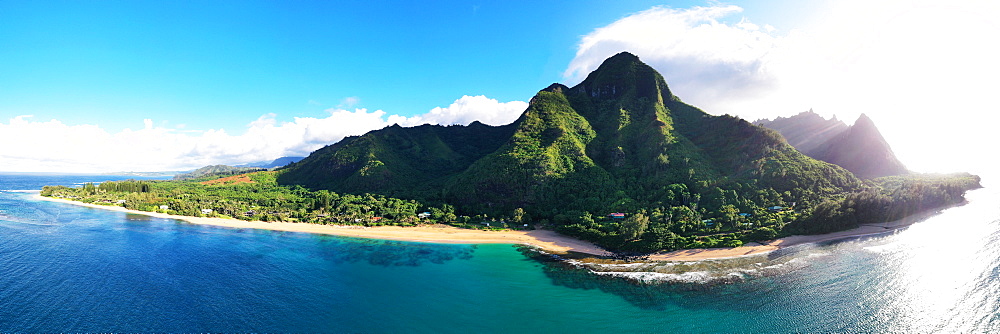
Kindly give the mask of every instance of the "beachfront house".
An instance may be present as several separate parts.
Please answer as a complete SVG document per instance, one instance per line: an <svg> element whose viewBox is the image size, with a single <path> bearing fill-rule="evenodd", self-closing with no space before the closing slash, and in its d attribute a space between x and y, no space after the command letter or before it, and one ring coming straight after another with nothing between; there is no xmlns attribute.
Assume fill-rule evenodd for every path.
<svg viewBox="0 0 1000 334"><path fill-rule="evenodd" d="M213 209L201 209L201 213L204 215L207 215L212 213L213 211Z"/></svg>
<svg viewBox="0 0 1000 334"><path fill-rule="evenodd" d="M121 200L117 200L116 203L122 205L124 205L126 202L126 200L122 199Z"/></svg>
<svg viewBox="0 0 1000 334"><path fill-rule="evenodd" d="M170 209L171 208L167 205L160 205L159 208L161 210L166 211Z"/></svg>
<svg viewBox="0 0 1000 334"><path fill-rule="evenodd" d="M428 218L432 215L431 214L430 212L422 212L422 213L417 214L418 218L425 219L423 218Z"/></svg>

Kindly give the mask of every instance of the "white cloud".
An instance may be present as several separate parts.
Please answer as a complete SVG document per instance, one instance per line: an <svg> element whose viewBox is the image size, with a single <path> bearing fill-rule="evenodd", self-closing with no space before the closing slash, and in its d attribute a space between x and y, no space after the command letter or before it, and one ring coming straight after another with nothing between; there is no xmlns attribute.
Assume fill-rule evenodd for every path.
<svg viewBox="0 0 1000 334"><path fill-rule="evenodd" d="M356 96L351 96L345 98L341 100L340 104L337 106L340 108L348 108L353 107L357 105L361 102L360 98Z"/></svg>
<svg viewBox="0 0 1000 334"><path fill-rule="evenodd" d="M521 101L513 101L504 103L481 95L479 96L464 96L445 108L437 107L425 114L409 118L398 123L404 126L411 126L423 124L440 124L445 125L456 124L467 125L477 120L487 125L501 125L508 124L517 119L523 111L527 109L528 103Z"/></svg>
<svg viewBox="0 0 1000 334"><path fill-rule="evenodd" d="M755 94L774 85L774 77L766 68L768 54L777 47L779 40L745 18L734 26L721 23L719 19L742 12L742 8L735 6L718 6L687 9L676 9L657 7L628 16L605 27L599 28L582 38L576 56L571 62L564 75L571 84L579 83L605 59L619 52L628 51L639 56L643 61L660 71L676 95L699 106L710 108L726 101Z"/></svg>
<svg viewBox="0 0 1000 334"><path fill-rule="evenodd" d="M577 54L563 74L570 83L579 82L606 58L620 51L630 51L663 74L672 91L686 101L713 114L729 113L752 119L789 115L811 108L824 115L836 114L849 122L864 112L873 118L902 161L917 171L983 170L985 166L1000 166L996 160L963 148L975 143L994 143L983 114L994 113L993 83L1000 74L1000 50L992 42L1000 33L1000 28L993 16L1000 4L994 1L947 1L910 0L854 1L829 1L816 20L779 35L771 25L743 18L733 25L721 22L743 12L738 6L720 6L673 9L657 7L623 18L582 37Z"/></svg>
<svg viewBox="0 0 1000 334"><path fill-rule="evenodd" d="M144 119L140 130L125 129L117 133L111 133L95 125L68 125L57 120L33 121L30 115L17 116L0 125L0 142L10 143L0 147L0 171L62 172L155 171L188 169L213 164L235 164L273 159L283 156L304 156L315 150L338 141L347 136L358 135L397 123L407 127L425 124L468 124L475 120L494 125L507 124L516 119L527 107L527 103L519 101L502 103L482 96L464 96L445 108L436 108L425 114L409 117L390 115L383 111L330 109L327 118L297 117L291 122L277 122L275 114L266 114L248 124L243 134L235 135L223 129L195 132L156 126L152 119Z"/></svg>

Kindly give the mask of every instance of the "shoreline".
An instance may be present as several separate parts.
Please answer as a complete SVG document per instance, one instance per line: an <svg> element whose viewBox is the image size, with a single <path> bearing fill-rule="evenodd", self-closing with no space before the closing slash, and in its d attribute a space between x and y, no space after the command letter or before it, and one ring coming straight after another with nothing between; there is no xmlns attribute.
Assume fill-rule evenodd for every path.
<svg viewBox="0 0 1000 334"><path fill-rule="evenodd" d="M845 239L889 233L915 224L941 212L942 210L963 204L958 204L951 206L924 211L895 221L871 224L864 224L854 229L815 235L794 235L761 243L751 243L740 247L732 248L686 249L662 253L657 253L650 256L651 261L695 261L713 259L722 259L762 254L785 248L801 245L835 241Z"/></svg>
<svg viewBox="0 0 1000 334"><path fill-rule="evenodd" d="M118 206L92 204L59 198L45 197L35 193L34 199L127 213L145 215L160 218L182 220L193 224L237 228L263 229L277 231L320 234L375 239L438 243L471 244L501 243L506 244L524 244L540 248L548 252L561 253L574 252L597 256L604 256L608 254L605 250L589 242L560 235L553 231L543 230L521 231L490 231L465 229L444 225L430 225L411 227L387 226L368 227L349 225L325 225L305 223L249 221L225 218L184 216L128 209Z"/></svg>
<svg viewBox="0 0 1000 334"><path fill-rule="evenodd" d="M155 217L180 220L194 224L236 228L264 229L278 231L320 234L362 238L435 243L472 244L498 243L530 245L549 252L564 254L570 252L581 253L596 256L608 256L608 252L592 243L562 235L549 230L513 231L490 231L465 229L444 225L429 225L413 227L386 226L368 227L348 225L324 225L304 223L249 221L235 219L185 216L128 209L118 206L99 205L59 198L45 197L35 193L34 199ZM762 254L793 246L887 233L909 226L940 212L943 208L913 215L897 221L875 224L868 224L849 230L817 235L795 235L762 243L753 243L734 248L685 249L650 255L649 260L658 262L677 261L694 261L731 258Z"/></svg>

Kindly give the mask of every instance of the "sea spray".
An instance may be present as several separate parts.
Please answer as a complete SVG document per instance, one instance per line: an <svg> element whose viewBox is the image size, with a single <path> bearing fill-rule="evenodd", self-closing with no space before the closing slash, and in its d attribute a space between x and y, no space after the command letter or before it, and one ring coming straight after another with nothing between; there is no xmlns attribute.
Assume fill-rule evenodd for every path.
<svg viewBox="0 0 1000 334"><path fill-rule="evenodd" d="M810 245L801 245L767 253L727 258L690 261L625 261L591 256L583 254L551 254L534 247L520 246L519 250L528 257L544 264L552 270L559 270L585 272L591 276L624 280L638 284L689 284L700 285L731 284L753 278L779 275L803 268L809 265L813 259L830 254L821 247Z"/></svg>

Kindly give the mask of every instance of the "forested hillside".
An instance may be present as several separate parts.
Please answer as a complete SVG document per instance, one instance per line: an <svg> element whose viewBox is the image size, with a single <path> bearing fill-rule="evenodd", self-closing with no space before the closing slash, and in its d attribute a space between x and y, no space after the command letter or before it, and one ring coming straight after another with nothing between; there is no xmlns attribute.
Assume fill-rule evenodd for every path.
<svg viewBox="0 0 1000 334"><path fill-rule="evenodd" d="M339 142L316 151L306 158L285 168L278 178L280 183L288 185L302 185L312 189L322 189L352 193L376 193L390 196L441 199L442 189L450 177L468 168L471 164L499 147L513 133L514 125L494 127L476 121L468 126L450 126L428 125L406 128L395 125L360 136L347 137Z"/></svg>

